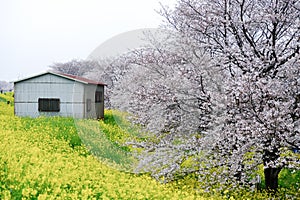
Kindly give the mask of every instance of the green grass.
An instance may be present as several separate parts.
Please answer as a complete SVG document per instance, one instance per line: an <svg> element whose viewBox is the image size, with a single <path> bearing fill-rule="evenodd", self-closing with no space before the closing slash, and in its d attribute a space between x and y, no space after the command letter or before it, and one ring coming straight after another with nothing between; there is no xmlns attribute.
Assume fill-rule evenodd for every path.
<svg viewBox="0 0 300 200"><path fill-rule="evenodd" d="M14 98L13 97L14 93L10 92L6 92L8 93L4 93L0 94L0 102L5 102L9 101L13 103L14 102Z"/></svg>
<svg viewBox="0 0 300 200"><path fill-rule="evenodd" d="M6 99L0 96L0 102L6 102Z"/></svg>
<svg viewBox="0 0 300 200"><path fill-rule="evenodd" d="M101 161L120 170L127 171L131 171L133 163L135 162L129 151L125 148L121 146L117 143L108 139L106 135L103 131L101 126L99 126L99 122L94 120L80 120L76 121L76 125L78 132L82 142L91 153Z"/></svg>

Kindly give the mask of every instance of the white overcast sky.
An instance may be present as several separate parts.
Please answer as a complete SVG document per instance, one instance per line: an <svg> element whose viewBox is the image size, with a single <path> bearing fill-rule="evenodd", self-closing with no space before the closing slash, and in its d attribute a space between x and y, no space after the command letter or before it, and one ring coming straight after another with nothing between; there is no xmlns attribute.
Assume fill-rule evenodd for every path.
<svg viewBox="0 0 300 200"><path fill-rule="evenodd" d="M143 28L156 28L161 23L162 19L155 11L160 9L160 2L171 7L175 4L176 0L0 0L0 80L8 81L12 81L32 75L47 70L47 67L55 62L65 62L75 59L85 59L99 45L114 36L127 31Z"/></svg>

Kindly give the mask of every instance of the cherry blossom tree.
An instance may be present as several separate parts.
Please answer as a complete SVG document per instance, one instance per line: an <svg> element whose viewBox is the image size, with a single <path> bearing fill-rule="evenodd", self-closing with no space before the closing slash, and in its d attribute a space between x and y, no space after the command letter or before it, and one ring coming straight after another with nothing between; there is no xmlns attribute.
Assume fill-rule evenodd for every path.
<svg viewBox="0 0 300 200"><path fill-rule="evenodd" d="M79 76L84 76L89 72L94 69L99 67L99 63L97 61L87 60L78 60L74 59L70 61L63 63L54 63L48 67L52 70L52 71L57 72Z"/></svg>
<svg viewBox="0 0 300 200"><path fill-rule="evenodd" d="M206 181L207 188L217 183L233 186L253 184L253 177L259 165L263 165L266 187L275 191L278 186L278 175L282 168L300 169L299 156L293 153L292 149L300 149L300 36L300 2L296 0L178 0L175 9L162 8L161 13L165 18L165 26L170 32L159 39L149 37L152 45L138 49L116 59L103 62L87 75L91 77L97 77L108 84L108 92L109 102L112 106L132 113L133 120L146 128L154 136L139 142L133 142L129 144L144 147L136 170L150 172L159 179L172 180L177 175L196 173L201 181Z"/></svg>
<svg viewBox="0 0 300 200"><path fill-rule="evenodd" d="M166 181L172 180L177 175L183 175L195 171L195 168L191 167L183 169L180 165L188 158L199 154L199 143L198 139L208 132L211 128L217 126L214 118L224 105L224 99L222 95L222 75L221 70L211 65L211 60L209 56L204 53L202 48L195 46L193 41L181 35L169 33L160 35L160 37L154 36L149 36L152 45L144 48L137 49L126 55L127 62L130 66L129 70L115 86L112 97L112 103L113 107L130 112L134 117L132 118L134 122L145 127L148 134L148 140L141 142L131 142L131 144L144 148L143 154L139 155L140 161L136 169L137 172L145 171L150 172L158 179L162 178Z"/></svg>
<svg viewBox="0 0 300 200"><path fill-rule="evenodd" d="M120 82L125 74L130 70L131 66L128 62L128 60L126 56L126 54L122 55L103 59L96 60L99 64L91 70L84 75L88 78L106 83L107 85L105 89L104 99L105 101L105 105L106 109L112 108L111 107L111 98L113 94L116 84Z"/></svg>
<svg viewBox="0 0 300 200"><path fill-rule="evenodd" d="M235 180L245 183L247 179L247 173L262 163L264 167L265 182L268 189L276 190L278 186L278 175L282 168L286 167L299 169L299 158L291 153L291 149L300 149L300 65L299 61L300 39L300 2L296 0L206 0L199 1L193 0L179 0L175 9L171 10L163 8L161 13L166 19L168 27L179 32L186 37L192 39L207 52L211 55L214 65L223 71L226 100L226 115L218 119L224 124L222 129L211 130L210 137L205 137L200 146L205 148L216 162L212 161L210 167L216 166L223 167L222 180Z"/></svg>
<svg viewBox="0 0 300 200"><path fill-rule="evenodd" d="M115 57L98 60L78 60L74 59L68 62L64 63L55 63L49 67L52 71L64 73L79 76L85 77L93 80L106 83L107 85L104 96L105 106L107 109L111 107L110 99L114 86L122 77L127 70L128 65L124 56Z"/></svg>

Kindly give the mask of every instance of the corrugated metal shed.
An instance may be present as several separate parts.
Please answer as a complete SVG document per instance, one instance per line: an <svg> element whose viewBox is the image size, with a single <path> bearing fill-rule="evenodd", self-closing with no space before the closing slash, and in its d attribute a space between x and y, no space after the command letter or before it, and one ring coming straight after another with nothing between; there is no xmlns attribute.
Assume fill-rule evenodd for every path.
<svg viewBox="0 0 300 200"><path fill-rule="evenodd" d="M32 117L45 116L63 116L79 118L104 118L104 87L106 84L85 78L67 74L50 72L43 73L20 80L14 82L15 98L15 115L20 116L28 116Z"/></svg>

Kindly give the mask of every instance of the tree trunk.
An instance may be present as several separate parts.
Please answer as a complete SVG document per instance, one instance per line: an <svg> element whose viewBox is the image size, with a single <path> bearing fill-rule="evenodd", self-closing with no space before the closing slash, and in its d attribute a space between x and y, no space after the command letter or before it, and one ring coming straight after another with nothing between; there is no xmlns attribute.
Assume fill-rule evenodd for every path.
<svg viewBox="0 0 300 200"><path fill-rule="evenodd" d="M265 181L266 189L272 191L277 191L278 187L278 174L280 173L281 169L282 168L265 168L264 171Z"/></svg>
<svg viewBox="0 0 300 200"><path fill-rule="evenodd" d="M273 151L265 150L264 153L263 157L264 167L264 172L266 189L272 192L276 192L278 188L278 176L282 168L280 167L276 167L268 166L270 162L276 163L276 160L280 157L278 148L275 147L271 150Z"/></svg>

